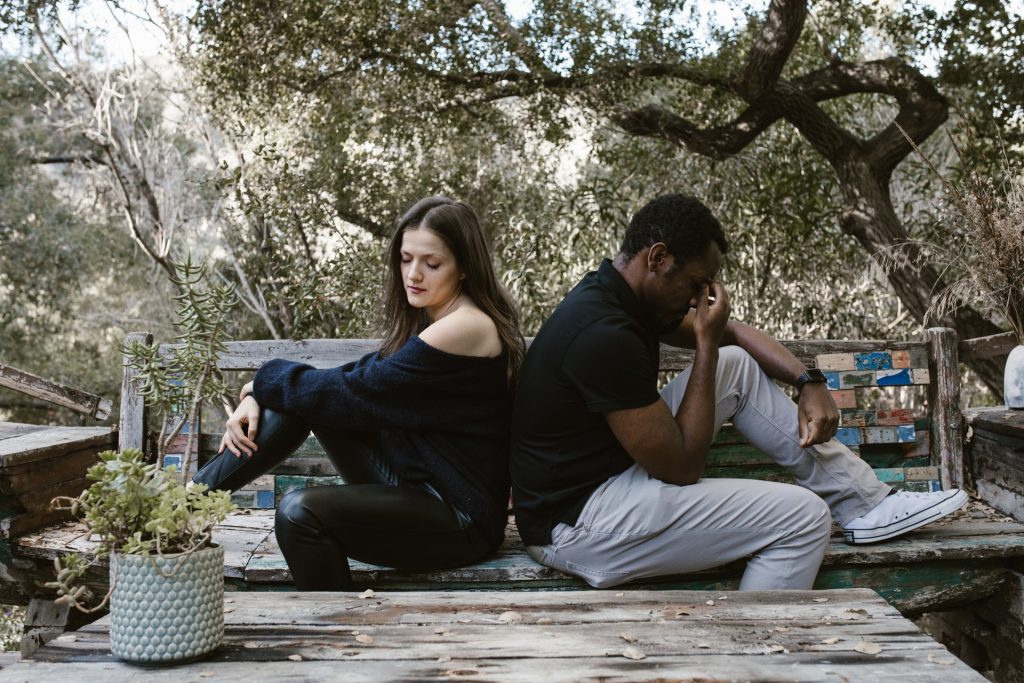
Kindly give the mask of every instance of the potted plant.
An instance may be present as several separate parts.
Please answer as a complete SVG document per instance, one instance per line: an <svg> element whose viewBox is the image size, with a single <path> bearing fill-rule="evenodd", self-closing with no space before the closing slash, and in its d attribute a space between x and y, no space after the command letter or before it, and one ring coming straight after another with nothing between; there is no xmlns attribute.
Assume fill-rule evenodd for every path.
<svg viewBox="0 0 1024 683"><path fill-rule="evenodd" d="M57 589L59 603L68 603L83 611L94 612L109 602L111 652L128 663L163 664L193 660L208 654L220 644L223 634L223 548L212 543L212 528L235 509L226 491L206 491L205 485L182 485L172 470L145 463L141 451L129 449L122 453L104 451L86 475L95 482L76 498L56 497L52 505L83 517L97 543L95 557L109 557L109 590L98 606L85 607L91 593L82 581L89 564L77 554L55 559L57 579L46 586Z"/></svg>

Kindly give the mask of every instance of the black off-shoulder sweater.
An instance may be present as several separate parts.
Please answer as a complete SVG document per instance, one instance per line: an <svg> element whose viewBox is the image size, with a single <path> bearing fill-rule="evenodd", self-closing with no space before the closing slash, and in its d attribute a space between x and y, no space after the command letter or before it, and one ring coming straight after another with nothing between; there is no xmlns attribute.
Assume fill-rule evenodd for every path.
<svg viewBox="0 0 1024 683"><path fill-rule="evenodd" d="M377 351L338 368L317 369L305 364L276 359L264 364L255 376L253 390L257 403L280 412L301 416L313 426L323 425L343 429L380 431L383 445L394 458L395 471L404 482L428 482L449 502L466 515L496 549L504 535L509 487L508 461L512 396L507 384L505 355L491 359L447 354L413 336L400 350L383 359Z"/></svg>

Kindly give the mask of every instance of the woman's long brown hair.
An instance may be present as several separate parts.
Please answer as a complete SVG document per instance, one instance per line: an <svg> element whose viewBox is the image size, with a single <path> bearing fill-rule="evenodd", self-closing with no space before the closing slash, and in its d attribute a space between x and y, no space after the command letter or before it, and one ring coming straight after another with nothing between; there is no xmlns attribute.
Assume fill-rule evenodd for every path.
<svg viewBox="0 0 1024 683"><path fill-rule="evenodd" d="M385 277L385 332L381 350L384 357L393 354L413 336L423 330L428 324L426 311L409 305L401 272L401 254L402 238L405 230L426 228L438 235L453 253L457 266L465 276L461 283L462 289L494 322L507 357L507 371L510 387L514 387L525 355L525 343L519 328L519 317L514 301L497 279L476 212L469 205L441 196L430 196L417 201L399 221L388 250L388 267Z"/></svg>

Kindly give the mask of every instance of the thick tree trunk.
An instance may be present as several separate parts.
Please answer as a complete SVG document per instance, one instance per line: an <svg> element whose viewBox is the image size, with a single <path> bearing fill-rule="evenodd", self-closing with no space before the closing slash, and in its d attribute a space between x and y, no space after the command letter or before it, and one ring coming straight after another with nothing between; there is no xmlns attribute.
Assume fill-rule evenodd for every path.
<svg viewBox="0 0 1024 683"><path fill-rule="evenodd" d="M843 216L840 223L843 231L857 239L872 257L897 255L902 257L885 259L892 265L885 270L893 290L917 321L930 326L950 327L956 331L960 340L997 334L1003 331L972 308L965 307L946 317L927 316L932 295L947 286L935 269L923 259L917 246L910 242L908 234L896 215L889 191L888 178L880 179L870 165L863 162L834 164L841 182ZM1002 364L991 359L972 359L968 365L994 393L1001 397L1003 386Z"/></svg>

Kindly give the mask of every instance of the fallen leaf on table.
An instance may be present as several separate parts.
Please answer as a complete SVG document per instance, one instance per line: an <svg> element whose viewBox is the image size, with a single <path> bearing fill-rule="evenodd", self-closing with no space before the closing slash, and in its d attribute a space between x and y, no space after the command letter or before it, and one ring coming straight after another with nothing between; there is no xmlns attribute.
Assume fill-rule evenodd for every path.
<svg viewBox="0 0 1024 683"><path fill-rule="evenodd" d="M288 655L288 660L298 662L303 661L303 657L298 654Z"/></svg>
<svg viewBox="0 0 1024 683"><path fill-rule="evenodd" d="M787 632L791 630L790 627L785 627L779 626L781 627L776 627L774 630L778 632Z"/></svg>
<svg viewBox="0 0 1024 683"><path fill-rule="evenodd" d="M542 617L537 619L536 624L541 625L549 625L554 623L552 619L546 617Z"/></svg>
<svg viewBox="0 0 1024 683"><path fill-rule="evenodd" d="M637 637L631 633L625 632L621 633L619 637L626 641L626 642L633 643L637 642Z"/></svg>
<svg viewBox="0 0 1024 683"><path fill-rule="evenodd" d="M841 639L837 637L833 637L831 638L825 639L821 641L822 644L826 644L829 645L838 643Z"/></svg>
<svg viewBox="0 0 1024 683"><path fill-rule="evenodd" d="M777 644L767 645L767 653L772 653L787 652L784 646Z"/></svg>
<svg viewBox="0 0 1024 683"><path fill-rule="evenodd" d="M442 655L437 658L437 662L441 663L450 662L453 658L449 655Z"/></svg>
<svg viewBox="0 0 1024 683"><path fill-rule="evenodd" d="M633 660L640 660L646 658L646 654L645 654L635 646L630 645L625 648L622 653L623 657Z"/></svg>
<svg viewBox="0 0 1024 683"><path fill-rule="evenodd" d="M74 642L78 639L75 635L71 634L65 634L58 636L55 640L59 642Z"/></svg>
<svg viewBox="0 0 1024 683"><path fill-rule="evenodd" d="M364 644L368 644L374 642L374 638L372 636L364 634L356 635L355 640L360 643Z"/></svg>
<svg viewBox="0 0 1024 683"><path fill-rule="evenodd" d="M697 648L702 649L709 649L712 647L707 643L701 642L696 645Z"/></svg>
<svg viewBox="0 0 1024 683"><path fill-rule="evenodd" d="M376 595L375 591L371 589L367 589L358 595L357 597L361 599L367 599L375 597Z"/></svg>
<svg viewBox="0 0 1024 683"><path fill-rule="evenodd" d="M882 647L875 643L864 641L860 641L855 645L853 649L858 652L865 654L874 655L878 654L882 651Z"/></svg>
<svg viewBox="0 0 1024 683"><path fill-rule="evenodd" d="M205 678L214 676L216 672L210 671L203 671L198 673L199 677Z"/></svg>
<svg viewBox="0 0 1024 683"><path fill-rule="evenodd" d="M866 610L857 608L859 609L848 609L844 611L844 618L852 620L863 620L868 618L869 614Z"/></svg>
<svg viewBox="0 0 1024 683"><path fill-rule="evenodd" d="M715 604L714 600L707 600L705 604L709 606L714 606Z"/></svg>
<svg viewBox="0 0 1024 683"><path fill-rule="evenodd" d="M825 597L821 598L815 598L814 597L813 602L818 603L824 603L829 601L829 598Z"/></svg>
<svg viewBox="0 0 1024 683"><path fill-rule="evenodd" d="M945 657L933 655L930 655L926 658L931 662L944 666L951 666L956 662L955 658L951 657Z"/></svg>
<svg viewBox="0 0 1024 683"><path fill-rule="evenodd" d="M501 614L498 618L499 621L509 624L522 622L523 618L521 614L515 611L506 611Z"/></svg>

